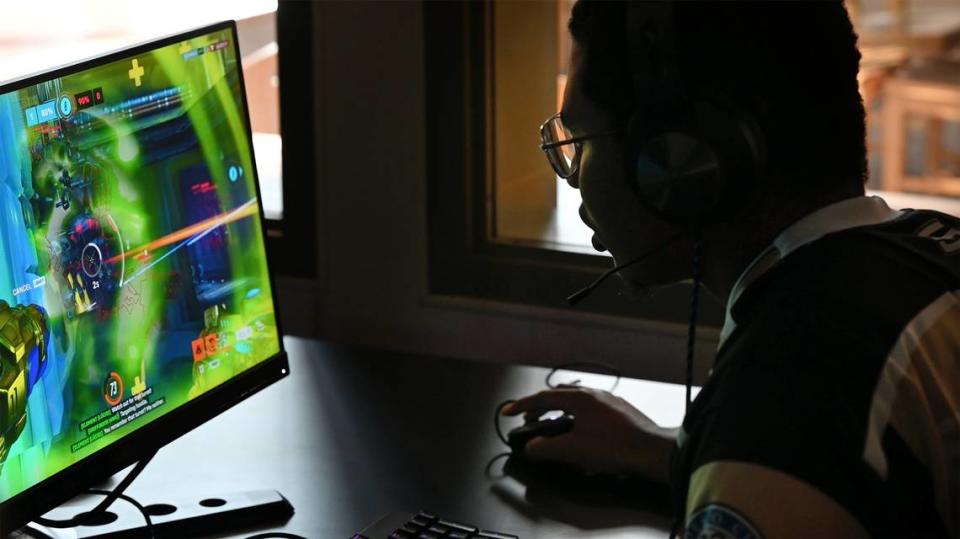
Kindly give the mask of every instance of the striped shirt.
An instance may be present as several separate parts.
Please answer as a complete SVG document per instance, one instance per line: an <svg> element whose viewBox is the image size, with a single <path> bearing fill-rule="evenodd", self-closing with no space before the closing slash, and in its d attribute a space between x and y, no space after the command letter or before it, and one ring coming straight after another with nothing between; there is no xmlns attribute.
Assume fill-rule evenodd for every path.
<svg viewBox="0 0 960 539"><path fill-rule="evenodd" d="M711 374L684 421L673 461L677 511L684 515L686 537L820 537L830 533L846 537L960 537L960 219L928 210L893 211L879 198L857 197L823 208L792 225L746 269L731 294L720 346Z"/></svg>

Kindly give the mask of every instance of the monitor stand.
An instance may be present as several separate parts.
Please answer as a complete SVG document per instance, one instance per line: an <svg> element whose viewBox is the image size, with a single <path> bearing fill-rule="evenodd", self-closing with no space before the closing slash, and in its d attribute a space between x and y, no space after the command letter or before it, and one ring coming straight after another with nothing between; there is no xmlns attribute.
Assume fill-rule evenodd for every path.
<svg viewBox="0 0 960 539"><path fill-rule="evenodd" d="M294 514L293 506L278 492L273 490L227 493L220 497L208 497L201 499L137 499L144 505L151 517L157 536L176 537L194 537L240 529L254 529L282 525ZM142 514L135 508L122 500L118 500L93 523L74 528L61 530L52 530L34 523L28 524L10 538L65 539L87 539L124 534L134 536L137 531L145 532L145 523ZM73 518L81 512L85 506L72 501L45 514L46 518L62 520Z"/></svg>

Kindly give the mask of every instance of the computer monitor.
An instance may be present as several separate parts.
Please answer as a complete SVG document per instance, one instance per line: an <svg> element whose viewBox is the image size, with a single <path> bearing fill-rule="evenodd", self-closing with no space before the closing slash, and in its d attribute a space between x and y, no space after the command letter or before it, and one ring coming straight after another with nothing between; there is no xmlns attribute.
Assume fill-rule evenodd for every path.
<svg viewBox="0 0 960 539"><path fill-rule="evenodd" d="M0 537L96 482L140 459L288 373L265 250L263 220L235 24L224 22L0 86Z"/></svg>

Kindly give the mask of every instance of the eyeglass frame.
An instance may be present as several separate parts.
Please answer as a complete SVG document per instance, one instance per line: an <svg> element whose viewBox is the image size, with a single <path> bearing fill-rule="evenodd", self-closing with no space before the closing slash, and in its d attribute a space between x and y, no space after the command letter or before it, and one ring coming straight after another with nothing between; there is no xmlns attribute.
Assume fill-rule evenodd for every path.
<svg viewBox="0 0 960 539"><path fill-rule="evenodd" d="M579 170L579 165L581 154L581 143L585 141L605 136L609 136L619 134L621 130L615 130L565 139L564 140L549 142L543 142L544 130L550 122L556 119L562 120L561 112L557 112L544 121L540 126L541 141L540 148L545 154L549 164L558 177L562 179L568 179L576 174ZM558 170L547 154L548 149L549 150L570 144L575 144L575 152L570 165L570 172L566 175Z"/></svg>

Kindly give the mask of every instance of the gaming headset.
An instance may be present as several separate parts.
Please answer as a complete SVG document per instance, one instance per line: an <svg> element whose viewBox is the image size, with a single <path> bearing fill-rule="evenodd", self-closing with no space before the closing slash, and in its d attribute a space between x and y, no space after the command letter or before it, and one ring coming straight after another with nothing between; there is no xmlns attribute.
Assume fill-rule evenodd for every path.
<svg viewBox="0 0 960 539"><path fill-rule="evenodd" d="M763 134L753 118L725 99L700 93L692 96L679 75L680 62L674 25L673 1L631 2L627 2L627 39L636 109L627 127L628 170L634 179L637 194L646 206L667 221L676 224L697 224L721 221L731 216L750 191L760 184L765 171L765 152Z"/></svg>

